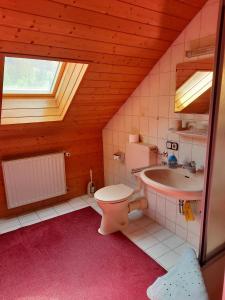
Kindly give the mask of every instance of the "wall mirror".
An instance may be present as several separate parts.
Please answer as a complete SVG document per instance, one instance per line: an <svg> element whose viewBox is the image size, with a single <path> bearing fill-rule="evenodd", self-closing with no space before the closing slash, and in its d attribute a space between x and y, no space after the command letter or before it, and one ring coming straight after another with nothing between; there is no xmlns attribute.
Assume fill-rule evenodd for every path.
<svg viewBox="0 0 225 300"><path fill-rule="evenodd" d="M183 113L187 113L208 114L209 110L210 99L211 93L213 74L214 57L203 59L198 59L194 61L179 63L176 67L176 82L175 105L175 112Z"/></svg>

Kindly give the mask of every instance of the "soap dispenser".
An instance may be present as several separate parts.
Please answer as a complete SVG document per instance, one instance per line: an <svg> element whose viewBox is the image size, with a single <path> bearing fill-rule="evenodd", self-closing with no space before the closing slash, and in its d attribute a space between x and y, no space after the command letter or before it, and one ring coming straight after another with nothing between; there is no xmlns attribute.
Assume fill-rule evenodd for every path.
<svg viewBox="0 0 225 300"><path fill-rule="evenodd" d="M171 168L177 168L178 162L177 164L177 159L174 153L170 155L169 154L168 161L168 167Z"/></svg>

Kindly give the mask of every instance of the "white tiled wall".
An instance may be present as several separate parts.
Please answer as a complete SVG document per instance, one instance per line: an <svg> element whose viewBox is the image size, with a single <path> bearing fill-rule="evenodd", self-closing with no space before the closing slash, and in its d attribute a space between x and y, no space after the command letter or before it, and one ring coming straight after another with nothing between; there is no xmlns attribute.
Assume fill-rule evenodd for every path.
<svg viewBox="0 0 225 300"><path fill-rule="evenodd" d="M161 152L165 150L165 143L167 139L179 142L179 150L176 154L180 162L193 160L197 162L198 167L204 165L206 150L206 141L189 138L180 137L173 133L168 132L174 119L191 120L208 120L208 115L176 114L174 112L175 76L176 64L188 60L185 57L185 51L190 49L190 44L192 40L201 39L216 33L216 29L219 1L210 0L184 30L129 98L109 122L103 131L104 159L105 181L105 185L115 184L121 182L128 184L132 184L132 178L127 172L124 164L117 161L113 161L113 153L119 151L125 151L125 145L128 140L128 133L139 133L143 141L157 145ZM198 244L199 238L199 221L191 222L187 223L182 216L178 214L177 200L158 194L151 190L147 190L147 194L149 201L149 205L148 214L159 223L194 245Z"/></svg>

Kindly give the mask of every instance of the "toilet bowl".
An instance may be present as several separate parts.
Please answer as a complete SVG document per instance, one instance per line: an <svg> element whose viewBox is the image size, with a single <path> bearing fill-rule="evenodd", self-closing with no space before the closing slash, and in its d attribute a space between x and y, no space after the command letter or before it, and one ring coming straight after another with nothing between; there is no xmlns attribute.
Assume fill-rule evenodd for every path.
<svg viewBox="0 0 225 300"><path fill-rule="evenodd" d="M133 194L134 190L131 188L123 184L118 184L116 185L108 186L100 189L96 192L95 192L94 196L99 206L102 210L102 218L100 227L98 230L99 233L104 235L112 233L117 231L122 230L128 225L129 197Z"/></svg>
<svg viewBox="0 0 225 300"><path fill-rule="evenodd" d="M107 186L98 190L94 195L98 205L102 210L102 218L100 227L98 230L99 233L104 235L112 233L118 231L123 230L128 224L128 213L135 209L143 209L147 208L148 204L146 197L141 197L133 201L129 201L132 194L138 194L141 190L143 188L143 184L140 180L136 178L137 183L141 183L138 188L134 190L128 186L123 184L119 184ZM125 163L126 169L128 173L132 173L133 169L147 166L156 164L157 160L157 155L156 146L139 143L129 143L126 145L125 156Z"/></svg>

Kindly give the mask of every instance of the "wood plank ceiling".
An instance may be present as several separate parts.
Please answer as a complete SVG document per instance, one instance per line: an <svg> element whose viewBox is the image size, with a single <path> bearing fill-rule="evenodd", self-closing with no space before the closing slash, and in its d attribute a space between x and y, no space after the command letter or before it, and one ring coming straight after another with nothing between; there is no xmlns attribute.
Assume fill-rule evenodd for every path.
<svg viewBox="0 0 225 300"><path fill-rule="evenodd" d="M26 0L0 0L0 51L20 54L37 55L47 57L89 62L90 66L65 121L73 121L79 126L102 128L123 103L183 29L199 10L206 1L202 0L192 0L188 1L176 0L156 0L152 1L146 0L65 0L38 0L34 1Z"/></svg>
<svg viewBox="0 0 225 300"><path fill-rule="evenodd" d="M66 196L44 202L48 204L67 199L77 195L84 194L89 175L89 169L93 167L95 180L98 187L103 185L103 167L101 130L107 122L119 108L163 54L169 46L204 4L207 0L62 0L0 0L0 52L53 58L89 63L89 67L66 116L62 122L38 123L19 125L0 125L0 160L55 151L64 150L71 152L71 156L66 162L67 181L69 190ZM39 203L9 211L7 210L2 173L0 173L0 215L4 216L25 211L43 205Z"/></svg>

